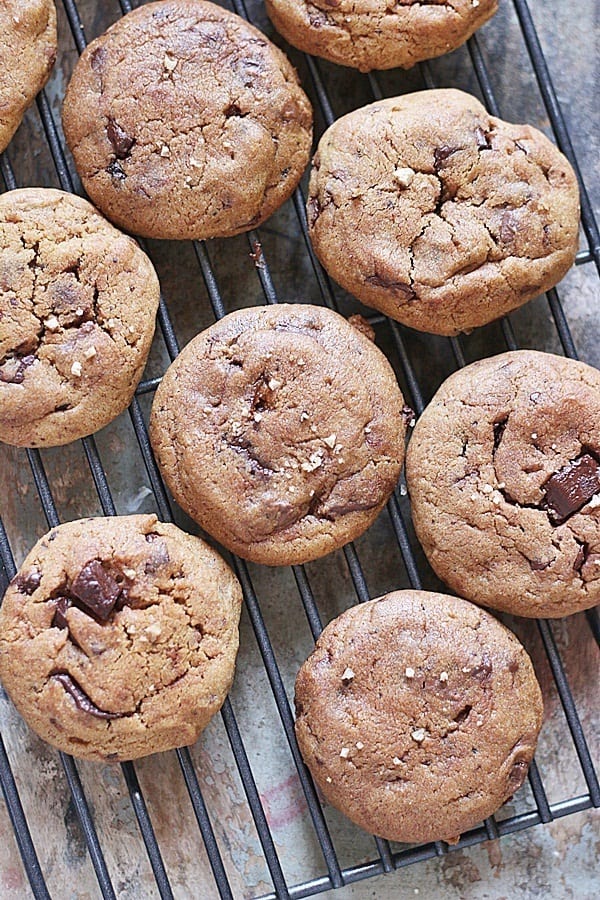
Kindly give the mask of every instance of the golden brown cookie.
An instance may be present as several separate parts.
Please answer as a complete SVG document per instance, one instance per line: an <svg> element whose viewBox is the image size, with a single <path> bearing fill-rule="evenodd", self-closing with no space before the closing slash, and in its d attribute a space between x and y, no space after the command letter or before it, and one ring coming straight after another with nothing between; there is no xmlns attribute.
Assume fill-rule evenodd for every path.
<svg viewBox="0 0 600 900"><path fill-rule="evenodd" d="M495 812L522 784L533 756L542 720L542 697L530 659L516 637L489 614L463 600L436 593L399 591L350 609L329 624L318 641L315 650L301 668L296 681L296 732L302 756L326 799L364 829L389 840L417 843L441 839L451 842Z"/></svg>
<svg viewBox="0 0 600 900"><path fill-rule="evenodd" d="M407 480L415 529L434 570L454 591L474 602L523 616L560 617L594 606L600 601L600 372L582 362L524 349L470 364L446 380L416 424L407 455Z"/></svg>
<svg viewBox="0 0 600 900"><path fill-rule="evenodd" d="M350 66L364 72L395 67L410 68L420 61L442 55L460 46L497 11L497 0L455 0L451 3L440 0L404 0L391 4L382 0L280 0L266 0L267 12L276 28L290 44L304 51L342 65Z"/></svg>
<svg viewBox="0 0 600 900"><path fill-rule="evenodd" d="M233 13L205 0L165 0L143 5L116 22L106 33L91 43L80 58L66 94L63 115L65 135L84 185L92 200L112 220L128 230L148 237L177 239L223 237L241 233L260 224L292 194L308 162L312 137L312 109L288 60L262 33Z"/></svg>
<svg viewBox="0 0 600 900"><path fill-rule="evenodd" d="M377 102L340 118L324 133L315 156L309 189L308 216L313 247L328 272L359 300L418 330L449 335L469 330L500 317L557 284L572 264L578 247L579 199L576 176L567 160L545 136L531 126L510 124L489 115L477 99L458 90L426 91Z"/></svg>
<svg viewBox="0 0 600 900"><path fill-rule="evenodd" d="M88 435L107 425L129 405L144 368L152 340L159 297L159 282L150 260L132 239L120 233L87 202L72 194L44 188L29 188L0 194L0 441L20 446L56 446Z"/></svg>
<svg viewBox="0 0 600 900"><path fill-rule="evenodd" d="M57 45L56 10L53 0L4 0L0 5L0 153L7 147L19 125L26 110L46 83L56 59Z"/></svg>
<svg viewBox="0 0 600 900"><path fill-rule="evenodd" d="M244 309L227 316L195 338L170 367L156 393L150 424L150 435L161 471L176 500L206 531L239 556L271 566L305 562L327 554L360 535L372 524L394 489L402 467L406 418L402 395L387 360L371 341L337 314L325 308L296 304Z"/></svg>
<svg viewBox="0 0 600 900"><path fill-rule="evenodd" d="M87 519L61 525L42 538L31 551L8 589L0 613L0 679L24 719L45 740L64 751L89 760L127 760L193 743L223 703L233 679L242 591L231 570L208 544L148 515L124 517Z"/></svg>

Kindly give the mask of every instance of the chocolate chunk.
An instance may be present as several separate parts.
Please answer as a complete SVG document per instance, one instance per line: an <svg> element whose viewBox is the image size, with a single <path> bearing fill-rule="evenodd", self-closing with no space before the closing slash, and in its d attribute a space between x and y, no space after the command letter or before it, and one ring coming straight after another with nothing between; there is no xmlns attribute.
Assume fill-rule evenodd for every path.
<svg viewBox="0 0 600 900"><path fill-rule="evenodd" d="M66 613L71 604L68 598L64 597L59 597L55 602L55 613L51 623L53 628L54 627L61 629L68 629L68 623L66 617Z"/></svg>
<svg viewBox="0 0 600 900"><path fill-rule="evenodd" d="M127 176L117 160L107 166L106 170L109 175L117 180L124 180Z"/></svg>
<svg viewBox="0 0 600 900"><path fill-rule="evenodd" d="M586 541L580 544L578 552L575 560L573 564L573 570L578 573L580 572L587 559L589 552L589 546Z"/></svg>
<svg viewBox="0 0 600 900"><path fill-rule="evenodd" d="M435 149L434 152L434 168L437 170L440 166L440 164L453 154L458 151L459 148L445 145Z"/></svg>
<svg viewBox="0 0 600 900"><path fill-rule="evenodd" d="M170 562L170 558L165 541L155 542L149 558L146 562L144 568L145 574L152 574L157 573L158 569L166 565Z"/></svg>
<svg viewBox="0 0 600 900"><path fill-rule="evenodd" d="M487 150L491 148L488 135L486 133L482 128L478 126L475 130L475 136L478 150Z"/></svg>
<svg viewBox="0 0 600 900"><path fill-rule="evenodd" d="M512 241L519 229L518 218L515 212L511 210L508 210L503 213L500 229L500 237L503 242L507 243Z"/></svg>
<svg viewBox="0 0 600 900"><path fill-rule="evenodd" d="M75 597L96 616L103 621L107 620L113 609L121 590L118 584L105 570L99 560L93 560L86 564L72 584L70 590Z"/></svg>
<svg viewBox="0 0 600 900"><path fill-rule="evenodd" d="M408 301L416 298L416 294L411 286L407 283L394 281L383 277L377 274L366 276L365 280L368 284L389 289L396 293L402 294Z"/></svg>
<svg viewBox="0 0 600 900"><path fill-rule="evenodd" d="M134 143L134 139L129 136L114 119L109 119L107 127L107 136L112 146L117 159L125 159L128 155Z"/></svg>
<svg viewBox="0 0 600 900"><path fill-rule="evenodd" d="M27 368L31 366L36 361L36 357L31 354L20 359L14 358L7 360L0 369L0 381L9 384L22 384L24 380L24 374Z"/></svg>
<svg viewBox="0 0 600 900"><path fill-rule="evenodd" d="M34 569L26 575L19 575L15 580L15 584L20 593L22 593L31 596L41 583L41 574L38 570Z"/></svg>
<svg viewBox="0 0 600 900"><path fill-rule="evenodd" d="M596 459L586 452L581 456L550 476L543 487L545 494L545 504L550 518L554 525L561 524L588 503L594 495L600 491L600 466Z"/></svg>
<svg viewBox="0 0 600 900"><path fill-rule="evenodd" d="M242 113L240 108L236 103L232 103L224 110L224 114L226 118L233 117L241 117Z"/></svg>
<svg viewBox="0 0 600 900"><path fill-rule="evenodd" d="M53 676L64 688L67 693L73 698L78 709L95 717L103 719L115 719L123 717L123 714L107 712L97 707L77 682L66 672L53 674Z"/></svg>

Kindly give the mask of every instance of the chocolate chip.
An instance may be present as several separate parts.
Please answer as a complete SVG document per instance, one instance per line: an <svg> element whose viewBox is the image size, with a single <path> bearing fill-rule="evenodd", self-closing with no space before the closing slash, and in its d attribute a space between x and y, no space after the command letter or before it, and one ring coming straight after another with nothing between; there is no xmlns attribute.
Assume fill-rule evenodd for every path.
<svg viewBox="0 0 600 900"><path fill-rule="evenodd" d="M519 229L518 219L514 211L508 210L503 213L500 229L500 237L503 242L508 243L512 241Z"/></svg>
<svg viewBox="0 0 600 900"><path fill-rule="evenodd" d="M600 466L595 458L587 452L577 459L571 462L550 477L543 486L545 494L545 502L549 517L554 524L561 524L587 504L596 493L600 491Z"/></svg>
<svg viewBox="0 0 600 900"><path fill-rule="evenodd" d="M481 682L490 680L493 668L490 656L486 651L482 655L482 659L480 663L471 670L471 675L476 678Z"/></svg>
<svg viewBox="0 0 600 900"><path fill-rule="evenodd" d="M68 623L66 617L66 613L71 604L68 598L64 597L59 597L55 602L55 612L52 621L52 626L61 629L68 629Z"/></svg>
<svg viewBox="0 0 600 900"><path fill-rule="evenodd" d="M106 170L109 175L117 180L125 180L127 176L118 161L114 161L107 166Z"/></svg>
<svg viewBox="0 0 600 900"><path fill-rule="evenodd" d="M489 141L489 137L486 133L482 128L478 126L475 130L475 136L478 150L486 150L491 149L491 145Z"/></svg>
<svg viewBox="0 0 600 900"><path fill-rule="evenodd" d="M14 358L7 360L0 369L0 381L9 384L22 384L24 380L25 370L29 367L36 361L36 357L31 354L20 359Z"/></svg>
<svg viewBox="0 0 600 900"><path fill-rule="evenodd" d="M107 620L113 609L121 590L118 584L105 570L99 560L93 560L86 564L72 584L70 590L73 595L98 618L103 621Z"/></svg>
<svg viewBox="0 0 600 900"><path fill-rule="evenodd" d="M64 688L67 693L73 698L78 709L95 717L103 719L114 719L121 718L122 714L109 712L102 710L94 704L90 697L85 692L77 682L67 673L55 673L53 676Z"/></svg>
<svg viewBox="0 0 600 900"><path fill-rule="evenodd" d="M123 129L112 117L108 122L106 130L108 138L113 148L114 153L117 159L125 159L128 155L135 141Z"/></svg>
<svg viewBox="0 0 600 900"><path fill-rule="evenodd" d="M41 583L41 574L38 570L34 569L26 575L18 575L15 580L15 584L19 592L31 596Z"/></svg>

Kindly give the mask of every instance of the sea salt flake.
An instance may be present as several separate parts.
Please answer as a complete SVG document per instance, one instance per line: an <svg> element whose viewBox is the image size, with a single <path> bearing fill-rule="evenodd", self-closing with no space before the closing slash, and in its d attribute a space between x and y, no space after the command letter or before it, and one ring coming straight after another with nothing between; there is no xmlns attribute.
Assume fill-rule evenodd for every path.
<svg viewBox="0 0 600 900"><path fill-rule="evenodd" d="M419 743L425 740L426 734L426 730L423 728L419 728L412 732L411 734L412 739Z"/></svg>
<svg viewBox="0 0 600 900"><path fill-rule="evenodd" d="M415 671L412 667L407 667L405 670L405 674L406 678L411 679L415 677Z"/></svg>
<svg viewBox="0 0 600 900"><path fill-rule="evenodd" d="M345 747L343 747L340 752L340 757L344 759L348 758L350 753L349 748Z"/></svg>
<svg viewBox="0 0 600 900"><path fill-rule="evenodd" d="M80 362L76 361L71 365L71 374L77 377L81 377L82 373L82 366Z"/></svg>
<svg viewBox="0 0 600 900"><path fill-rule="evenodd" d="M336 443L336 435L337 434L333 433L328 436L323 438L324 443L332 449L333 449Z"/></svg>

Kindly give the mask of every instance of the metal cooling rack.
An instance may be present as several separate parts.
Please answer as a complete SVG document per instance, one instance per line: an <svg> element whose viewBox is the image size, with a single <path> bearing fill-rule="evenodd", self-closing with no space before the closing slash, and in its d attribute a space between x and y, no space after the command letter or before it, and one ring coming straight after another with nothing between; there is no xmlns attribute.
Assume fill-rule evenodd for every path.
<svg viewBox="0 0 600 900"><path fill-rule="evenodd" d="M303 764L294 737L293 716L272 641L247 565L239 559L232 562L244 589L245 603L279 717L272 725L284 731L320 849L322 875L291 885L287 883L238 723L229 699L220 713L273 887L260 899L305 897L453 851L442 842L411 848L393 848L386 840L376 839L373 858L342 868L331 832L312 781ZM462 848L600 805L600 787L551 622L539 620L537 627L587 790L583 794L551 804L535 761L528 774L533 806L498 822L493 817L463 836L456 848ZM600 271L600 237L588 195L526 0L513 0L522 36L556 141L576 170L581 186L582 222L587 247L579 252L576 263ZM203 896L234 897L214 827L215 817L203 799L202 780L187 747L175 752L214 879ZM29 882L36 898L50 897L4 742L0 734L0 778L3 795ZM59 757L102 897L117 897L94 820L92 801L87 798L76 762L62 752ZM120 766L160 897L173 898L173 885L133 762ZM159 377L142 381L128 413L154 496L156 510L163 521L172 520L171 505L153 458L140 399L157 388ZM405 395L418 415L424 407L423 393L409 351L412 332L376 314L369 321L386 329L399 363ZM422 584L402 491L400 487L387 505L391 524L404 564L407 583L418 589ZM61 188L67 191L82 191L67 162L59 129L45 91L37 99L37 108ZM335 289L315 258L308 238L304 195L299 187L292 198L297 230L302 234L322 302L335 309L338 305ZM89 437L81 442L104 515L116 514L115 503L95 438ZM327 126L335 119L323 64L307 56L303 62L311 83L307 85L322 123ZM24 450L49 528L59 524L59 516L40 451ZM477 36L468 42L468 52L483 99L492 114L500 114L492 80ZM194 243L194 252L215 317L221 318L226 311L206 244ZM305 567L295 566L292 572L312 635L316 640L322 628L321 615ZM258 229L246 235L266 304L279 301ZM577 359L577 351L556 289L546 295L550 311L564 354ZM342 551L358 602L369 599L366 575L355 546L349 545ZM5 527L0 518L0 589L4 589L15 573L15 562ZM158 320L170 360L180 352L167 301L161 297ZM76 0L62 0L76 49L81 52L87 43ZM380 75L363 76L368 102L383 97ZM1 173L7 190L19 187L6 153L1 160ZM518 346L510 319L502 320L501 333L507 350ZM435 87L432 65L424 63L416 69L422 87ZM462 338L451 338L450 343L455 366L466 364ZM600 634L597 610L585 614L597 642ZM245 0L233 0L234 11L249 18ZM118 0L123 15L133 7L129 0Z"/></svg>

